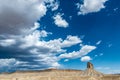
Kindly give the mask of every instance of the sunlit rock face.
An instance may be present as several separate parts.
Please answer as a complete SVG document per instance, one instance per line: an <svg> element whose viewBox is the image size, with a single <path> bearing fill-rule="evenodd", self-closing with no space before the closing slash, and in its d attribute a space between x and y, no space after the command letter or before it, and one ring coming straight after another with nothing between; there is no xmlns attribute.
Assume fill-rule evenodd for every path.
<svg viewBox="0 0 120 80"><path fill-rule="evenodd" d="M87 65L87 69L94 69L94 67L92 63L88 62Z"/></svg>
<svg viewBox="0 0 120 80"><path fill-rule="evenodd" d="M94 67L92 63L88 62L87 65L87 69L81 72L81 75L84 76L90 76L99 77L103 77L104 75L104 74L99 72L95 70L94 71Z"/></svg>
<svg viewBox="0 0 120 80"><path fill-rule="evenodd" d="M9 74L5 73L6 74L0 74L0 80L120 80L120 76L118 75L107 75L99 72L95 70L94 71L94 67L92 63L88 62L87 65L87 69L85 70L66 70L50 69L38 71L23 71L25 72L21 71L18 71L14 73Z"/></svg>

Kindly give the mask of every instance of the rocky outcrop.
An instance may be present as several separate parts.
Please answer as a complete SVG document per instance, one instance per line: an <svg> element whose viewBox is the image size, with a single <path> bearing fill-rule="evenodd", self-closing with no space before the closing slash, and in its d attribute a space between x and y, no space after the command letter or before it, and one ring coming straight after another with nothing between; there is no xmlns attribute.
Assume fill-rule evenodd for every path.
<svg viewBox="0 0 120 80"><path fill-rule="evenodd" d="M95 70L94 71L94 67L92 63L88 62L87 65L87 69L81 72L80 76L88 76L99 77L103 77L104 75L104 74Z"/></svg>
<svg viewBox="0 0 120 80"><path fill-rule="evenodd" d="M94 67L92 63L88 62L87 65L87 69L94 69Z"/></svg>

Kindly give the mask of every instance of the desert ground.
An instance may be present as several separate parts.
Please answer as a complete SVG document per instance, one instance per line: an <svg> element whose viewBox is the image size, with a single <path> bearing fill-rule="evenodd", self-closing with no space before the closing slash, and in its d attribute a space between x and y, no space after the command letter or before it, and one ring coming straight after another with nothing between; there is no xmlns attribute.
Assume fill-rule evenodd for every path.
<svg viewBox="0 0 120 80"><path fill-rule="evenodd" d="M0 80L120 80L120 75L104 74L95 70L94 69L93 64L92 64L88 62L87 65L87 69L85 70L67 70L51 69L44 70L34 71L17 71L13 73L8 73L0 74Z"/></svg>

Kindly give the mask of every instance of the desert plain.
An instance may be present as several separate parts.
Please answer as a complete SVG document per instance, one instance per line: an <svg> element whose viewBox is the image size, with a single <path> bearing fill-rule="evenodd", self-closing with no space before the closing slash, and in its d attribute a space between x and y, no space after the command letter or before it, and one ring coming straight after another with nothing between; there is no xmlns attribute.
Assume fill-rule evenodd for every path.
<svg viewBox="0 0 120 80"><path fill-rule="evenodd" d="M104 74L95 70L94 71L94 67L92 63L88 62L87 65L87 69L85 70L73 70L65 69L67 70L59 69L50 69L35 71L17 71L13 73L8 73L0 74L0 80L120 80L120 75L106 74Z"/></svg>

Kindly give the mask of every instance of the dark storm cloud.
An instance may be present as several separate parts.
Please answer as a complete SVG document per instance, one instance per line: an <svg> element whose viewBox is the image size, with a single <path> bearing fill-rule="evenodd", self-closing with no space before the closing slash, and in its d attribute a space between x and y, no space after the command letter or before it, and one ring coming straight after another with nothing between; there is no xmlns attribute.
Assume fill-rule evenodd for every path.
<svg viewBox="0 0 120 80"><path fill-rule="evenodd" d="M13 1L7 0L1 0L0 3L0 34L19 34L21 32L25 32L23 31L27 29L28 31L31 27L32 29L32 27L34 23L35 22L40 19L40 17L44 16L46 12L46 7L43 3L43 0L33 0L35 1L31 0L11 0Z"/></svg>

